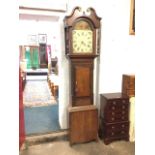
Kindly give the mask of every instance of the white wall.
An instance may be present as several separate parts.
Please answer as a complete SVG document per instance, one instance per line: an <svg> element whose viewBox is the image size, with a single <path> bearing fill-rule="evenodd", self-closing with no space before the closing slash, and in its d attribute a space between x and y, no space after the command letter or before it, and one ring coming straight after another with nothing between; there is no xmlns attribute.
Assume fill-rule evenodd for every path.
<svg viewBox="0 0 155 155"><path fill-rule="evenodd" d="M130 8L130 0L118 0L108 1L104 0L103 6L99 6L98 10L99 14L102 18L102 38L101 42L100 71L100 93L114 92L121 91L121 82L122 74L127 73L135 73L135 61L134 54L136 51L134 50L135 42L135 37L130 35L129 34L129 30Z"/></svg>
<svg viewBox="0 0 155 155"><path fill-rule="evenodd" d="M57 24L57 22L45 21L26 20L19 20L19 31L20 31L19 35L19 39L18 41L19 45L27 45L28 43L28 36L30 35L47 34L47 44L50 44L55 47L56 42L54 42L53 43L54 38L56 38L57 37L59 32L58 29L59 31ZM54 43L54 45L52 44Z"/></svg>
<svg viewBox="0 0 155 155"><path fill-rule="evenodd" d="M69 62L65 55L64 30L63 19L65 15L70 15L72 9L76 6L82 6L84 9L91 6L95 9L98 16L102 18L101 22L102 24L101 45L100 56L97 61L98 61L98 67L96 64L94 72L97 76L94 77L95 81L97 81L97 85L95 85L94 95L95 99L95 104L99 107L99 93L117 92L121 92L121 86L122 74L129 73L135 74L136 64L136 60L134 56L137 51L135 51L135 36L129 35L129 30L130 8L130 0L113 0L109 1L103 0L101 5L101 0L68 0L68 11L60 16L59 20L54 29L51 23L40 23L40 28L44 26L44 32L49 30L49 33L53 34L57 33L58 40L57 45L59 56L59 75L60 79L59 98L59 122L62 129L68 128L68 121L67 108L70 102L69 97L70 93L69 80ZM35 28L33 32L38 33L39 30ZM30 32L30 29L24 31ZM23 42L20 39L19 42Z"/></svg>

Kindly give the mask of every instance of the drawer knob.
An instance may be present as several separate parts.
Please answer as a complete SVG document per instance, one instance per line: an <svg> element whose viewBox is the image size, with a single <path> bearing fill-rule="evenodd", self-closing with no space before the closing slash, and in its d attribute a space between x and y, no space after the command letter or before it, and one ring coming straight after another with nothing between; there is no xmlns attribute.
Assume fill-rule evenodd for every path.
<svg viewBox="0 0 155 155"><path fill-rule="evenodd" d="M115 106L112 106L113 111L115 108Z"/></svg>
<svg viewBox="0 0 155 155"><path fill-rule="evenodd" d="M126 132L122 131L120 132L123 134Z"/></svg>
<svg viewBox="0 0 155 155"><path fill-rule="evenodd" d="M124 115L123 117L122 115L122 119L125 119Z"/></svg>
<svg viewBox="0 0 155 155"><path fill-rule="evenodd" d="M115 120L114 116L113 118L112 116L111 120Z"/></svg>
<svg viewBox="0 0 155 155"><path fill-rule="evenodd" d="M126 101L124 100L121 102L126 103Z"/></svg>
<svg viewBox="0 0 155 155"><path fill-rule="evenodd" d="M112 126L112 129L115 129L115 126Z"/></svg>
<svg viewBox="0 0 155 155"><path fill-rule="evenodd" d="M123 104L122 109L125 109L125 105L124 106Z"/></svg>
<svg viewBox="0 0 155 155"><path fill-rule="evenodd" d="M123 124L122 127L123 128L126 126Z"/></svg>
<svg viewBox="0 0 155 155"><path fill-rule="evenodd" d="M111 135L114 135L114 132L112 132Z"/></svg>

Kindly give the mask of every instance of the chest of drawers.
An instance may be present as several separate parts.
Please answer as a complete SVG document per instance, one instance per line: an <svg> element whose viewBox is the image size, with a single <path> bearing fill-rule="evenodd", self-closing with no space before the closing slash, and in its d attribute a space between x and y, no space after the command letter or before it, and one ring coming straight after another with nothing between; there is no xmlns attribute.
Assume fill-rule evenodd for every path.
<svg viewBox="0 0 155 155"><path fill-rule="evenodd" d="M130 139L129 138L129 98L127 95L120 93L110 93L106 94L101 94L101 100L100 105L101 103L100 109L100 113L99 130L99 134L100 138L104 140L105 144L107 144L111 142L112 141L121 139L126 140Z"/></svg>

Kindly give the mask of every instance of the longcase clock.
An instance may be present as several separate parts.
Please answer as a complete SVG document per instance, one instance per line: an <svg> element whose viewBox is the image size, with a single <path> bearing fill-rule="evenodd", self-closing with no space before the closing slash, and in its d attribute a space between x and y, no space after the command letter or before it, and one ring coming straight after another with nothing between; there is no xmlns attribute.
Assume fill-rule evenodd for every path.
<svg viewBox="0 0 155 155"><path fill-rule="evenodd" d="M94 105L93 104L93 74L94 58L98 56L99 56L100 46L100 22L101 18L97 16L95 11L93 8L89 8L85 11L84 11L79 7L75 7L72 12L71 15L67 16L64 19L65 31L65 37L66 55L69 59L70 61L71 91L71 98L72 106Z"/></svg>

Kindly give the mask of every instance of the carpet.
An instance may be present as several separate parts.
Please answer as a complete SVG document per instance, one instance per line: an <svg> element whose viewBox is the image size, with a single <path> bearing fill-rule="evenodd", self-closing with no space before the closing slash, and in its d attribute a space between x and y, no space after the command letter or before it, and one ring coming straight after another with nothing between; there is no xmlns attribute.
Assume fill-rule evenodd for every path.
<svg viewBox="0 0 155 155"><path fill-rule="evenodd" d="M25 125L25 129L26 135L42 133L46 133L60 130L60 127L58 121L58 104L59 106L58 102L57 104L47 106L35 107L25 107L24 110Z"/></svg>
<svg viewBox="0 0 155 155"><path fill-rule="evenodd" d="M30 79L32 80L27 80L26 83L23 95L23 102L25 107L29 107L44 106L55 104L57 103L54 97L55 96L52 96L51 92L48 85L47 80L43 79Z"/></svg>

